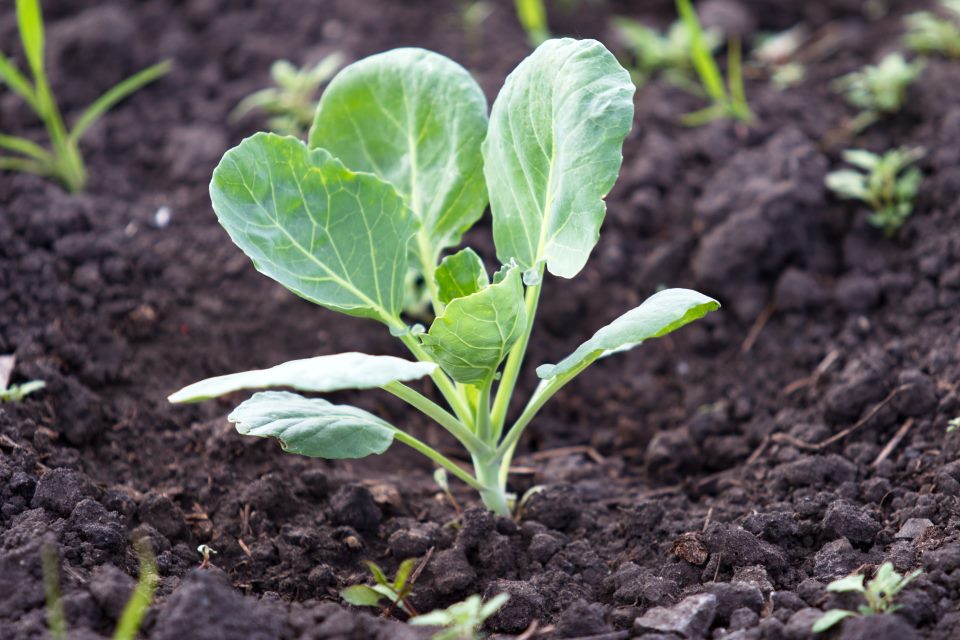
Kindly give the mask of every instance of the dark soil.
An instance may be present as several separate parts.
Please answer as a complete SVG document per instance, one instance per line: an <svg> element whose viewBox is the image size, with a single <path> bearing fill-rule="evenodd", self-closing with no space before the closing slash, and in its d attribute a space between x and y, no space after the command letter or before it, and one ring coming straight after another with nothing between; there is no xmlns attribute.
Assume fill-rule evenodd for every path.
<svg viewBox="0 0 960 640"><path fill-rule="evenodd" d="M724 310L665 339L597 365L562 393L532 425L511 486L545 485L516 522L492 517L459 485L460 517L437 490L426 462L397 446L385 457L334 463L284 455L273 442L239 437L224 418L236 399L184 408L167 405L166 394L195 379L339 350L400 353L383 329L308 305L257 273L216 223L205 186L222 152L262 125L255 117L233 124L226 116L241 97L264 85L274 58L307 62L335 49L357 58L403 44L430 47L470 66L492 99L506 74L529 50L505 0L482 29L485 47L468 49L450 2L351 0L158 0L99 3L47 0L48 56L60 103L72 114L124 75L169 56L175 71L108 114L83 144L92 178L87 194L74 197L35 177L0 173L0 352L17 354L16 380L43 378L49 387L21 404L0 407L0 638L47 638L40 558L45 542L60 550L65 612L74 639L109 637L137 574L133 539L149 537L163 577L143 631L150 639L407 638L425 634L342 606L337 590L366 579L365 558L393 570L400 560L435 550L411 601L422 612L473 594L511 593L511 601L488 629L516 635L539 623L538 637L644 637L807 638L821 611L844 602L824 591L831 579L890 560L901 570L923 568L896 616L849 621L836 635L845 638L960 638L960 437L945 434L946 422L960 413L960 263L960 65L932 59L904 112L871 128L856 144L879 151L895 145L923 145L925 178L915 214L894 240L867 225L862 207L833 200L822 187L824 174L839 163L837 128L851 113L829 81L898 47L899 17L915 3L893 1L889 17L870 22L855 1L713 0L701 9L747 33L805 22L840 30L840 49L810 67L802 84L781 93L758 79L748 89L759 122L752 128L725 122L684 130L674 117L700 103L657 81L638 93L637 119L600 243L588 268L573 282L548 281L529 362L551 362L661 284L696 287L722 300ZM605 26L609 15L628 13L661 25L670 21L672 2L610 1L554 14L556 31L616 42ZM359 403L445 447L441 434L382 394L344 394L342 400ZM10 92L1 92L0 130L27 136L41 133ZM4 53L15 53L15 24L8 2L0 19ZM468 239L489 257L492 250L486 221ZM213 568L198 570L200 542L214 547ZM156 224L161 206L172 214L169 226Z"/></svg>

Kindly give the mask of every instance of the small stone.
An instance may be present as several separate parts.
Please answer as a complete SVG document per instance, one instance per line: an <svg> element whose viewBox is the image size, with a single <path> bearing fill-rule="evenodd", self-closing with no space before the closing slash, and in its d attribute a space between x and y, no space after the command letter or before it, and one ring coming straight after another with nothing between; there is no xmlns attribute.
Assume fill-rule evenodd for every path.
<svg viewBox="0 0 960 640"><path fill-rule="evenodd" d="M671 607L655 607L649 610L645 614L634 621L634 631L640 634L651 632L674 633L686 638L702 638L713 623L717 607L717 598L713 594L705 593L690 596Z"/></svg>
<svg viewBox="0 0 960 640"><path fill-rule="evenodd" d="M761 591L756 586L741 582L734 582L728 583L720 582L705 585L706 591L717 598L716 616L719 623L724 624L728 621L732 613L737 609L746 608L759 613L764 601Z"/></svg>
<svg viewBox="0 0 960 640"><path fill-rule="evenodd" d="M735 631L748 629L757 625L759 621L759 614L748 608L741 608L733 611L730 615L728 627L730 631Z"/></svg>
<svg viewBox="0 0 960 640"><path fill-rule="evenodd" d="M902 525L900 529L895 535L896 539L914 540L925 532L929 527L933 526L933 522L925 518L910 518Z"/></svg>
<svg viewBox="0 0 960 640"><path fill-rule="evenodd" d="M699 566L705 564L710 555L701 540L699 532L687 532L682 534L675 540L671 549L671 553L691 564Z"/></svg>

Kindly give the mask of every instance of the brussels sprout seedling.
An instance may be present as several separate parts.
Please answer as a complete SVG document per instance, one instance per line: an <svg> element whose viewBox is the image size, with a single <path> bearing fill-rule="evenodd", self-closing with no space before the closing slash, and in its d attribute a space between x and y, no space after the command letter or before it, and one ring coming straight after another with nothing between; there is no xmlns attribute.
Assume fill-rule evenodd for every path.
<svg viewBox="0 0 960 640"><path fill-rule="evenodd" d="M849 150L844 153L844 160L861 171L847 169L831 172L826 177L826 185L840 197L859 200L869 205L873 211L868 220L871 225L883 229L887 236L891 237L900 229L912 212L922 175L918 168L907 168L924 154L921 149L894 149L880 155L863 150Z"/></svg>
<svg viewBox="0 0 960 640"><path fill-rule="evenodd" d="M0 83L5 83L13 92L21 97L43 122L50 139L51 149L47 149L26 138L0 134L0 148L15 155L0 155L0 169L32 173L53 178L61 183L71 192L81 192L86 182L85 168L79 149L79 141L92 125L107 111L129 95L166 74L170 68L170 62L162 62L137 73L109 90L87 108L75 122L72 129L67 129L47 79L44 63L45 36L39 0L17 0L16 5L19 32L32 80L20 71L11 60L0 54Z"/></svg>
<svg viewBox="0 0 960 640"><path fill-rule="evenodd" d="M231 114L232 119L238 119L254 110L261 110L268 115L267 123L270 129L276 133L292 135L300 137L306 133L312 121L317 104L316 95L322 85L330 80L343 63L343 56L339 53L332 53L311 67L298 68L288 61L280 60L273 63L270 70L270 74L275 86L266 88L249 95L240 102Z"/></svg>
<svg viewBox="0 0 960 640"><path fill-rule="evenodd" d="M922 59L908 62L900 53L890 53L877 65L867 65L860 70L841 77L834 81L834 87L844 94L849 104L862 110L849 124L853 132L861 132L883 116L899 112L906 100L908 87L919 77L925 65Z"/></svg>
<svg viewBox="0 0 960 640"><path fill-rule="evenodd" d="M930 55L936 54L951 58L960 58L960 0L943 0L941 4L943 11L943 16L930 11L922 11L910 14L905 19L907 31L904 37L904 42L907 47L919 53Z"/></svg>
<svg viewBox="0 0 960 640"><path fill-rule="evenodd" d="M484 622L498 611L509 599L509 594L501 593L484 603L479 595L471 595L466 600L456 603L445 610L438 610L415 617L409 621L411 625L444 627L432 636L432 640L476 640L482 637L480 630Z"/></svg>
<svg viewBox="0 0 960 640"><path fill-rule="evenodd" d="M227 153L214 173L210 194L221 224L258 269L302 297L338 312L382 322L408 349L417 362L390 356L345 353L292 361L269 369L216 377L186 387L169 398L174 402L198 401L244 389L287 387L304 393L380 387L423 412L460 441L473 463L473 474L415 436L363 410L285 391L261 391L228 416L242 434L278 438L286 451L324 458L357 458L385 452L395 439L412 447L478 491L487 507L502 516L511 513L506 479L517 443L527 425L552 396L599 358L664 335L720 307L714 299L687 289L662 290L600 330L562 361L537 367L541 383L508 430L508 411L531 333L546 272L566 280L581 271L598 239L608 193L620 172L622 143L632 124L634 87L628 74L599 41L559 39L545 42L509 76L488 117L483 91L463 68L443 56L419 49L398 49L364 59L342 70L321 97L308 143L272 134L255 134ZM491 278L478 254L468 247L439 260L481 216L490 197L494 242L501 267ZM401 318L406 272L412 265L428 285L435 318L429 328L410 326ZM450 410L403 383L430 376Z"/></svg>
<svg viewBox="0 0 960 640"><path fill-rule="evenodd" d="M827 630L845 618L859 615L864 616L878 614L893 613L901 607L892 603L896 596L912 581L923 572L918 569L907 575L900 575L889 561L881 565L873 579L864 585L864 576L860 574L848 576L830 583L827 587L828 591L839 593L856 592L862 593L867 603L859 607L857 612L847 610L833 609L829 611L813 625L812 630L816 634Z"/></svg>

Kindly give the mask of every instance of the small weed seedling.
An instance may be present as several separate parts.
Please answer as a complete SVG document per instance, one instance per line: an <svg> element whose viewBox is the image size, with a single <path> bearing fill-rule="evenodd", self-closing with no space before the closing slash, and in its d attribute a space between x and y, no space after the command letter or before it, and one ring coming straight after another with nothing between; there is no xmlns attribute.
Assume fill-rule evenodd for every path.
<svg viewBox="0 0 960 640"><path fill-rule="evenodd" d="M768 74L771 82L778 89L783 90L791 87L802 81L806 73L806 67L800 60L798 55L809 36L807 28L801 24L784 31L773 33L760 34L757 38L757 43L751 54L752 63Z"/></svg>
<svg viewBox="0 0 960 640"><path fill-rule="evenodd" d="M942 0L943 16L929 11L922 11L910 14L905 19L907 31L904 37L904 44L912 50L922 54L931 55L940 55L950 58L960 58L960 0Z"/></svg>
<svg viewBox="0 0 960 640"><path fill-rule="evenodd" d="M18 384L10 385L9 383L16 361L15 356L11 355L0 356L0 403L7 402L20 402L28 395L36 392L46 387L45 382L40 380L34 380Z"/></svg>
<svg viewBox="0 0 960 640"><path fill-rule="evenodd" d="M870 206L872 213L868 219L871 225L883 229L888 238L894 236L912 213L922 174L918 168L909 166L924 155L921 149L894 149L880 155L863 150L849 150L844 153L844 160L861 171L847 169L831 172L826 177L826 185L841 198L859 200Z"/></svg>
<svg viewBox="0 0 960 640"><path fill-rule="evenodd" d="M948 421L948 425L945 433L952 433L957 432L960 428L960 416L955 417Z"/></svg>
<svg viewBox="0 0 960 640"><path fill-rule="evenodd" d="M676 0L679 15L689 34L690 47L689 52L690 60L700 79L704 91L712 102L709 107L681 116L681 122L688 126L698 126L717 119L732 118L745 122L751 122L754 116L746 100L742 70L742 58L740 40L734 37L729 40L727 57L728 77L725 83L693 6L691 0Z"/></svg>
<svg viewBox="0 0 960 640"><path fill-rule="evenodd" d="M393 580L389 580L381 568L373 562L366 563L376 583L372 586L366 585L355 585L343 589L340 594L342 599L355 606L381 607L381 602L386 599L390 604L383 614L388 616L394 607L398 607L409 616L417 616L416 612L407 599L413 592L416 580L429 561L432 554L432 550L418 563L415 558L404 560L399 566Z"/></svg>
<svg viewBox="0 0 960 640"><path fill-rule="evenodd" d="M275 61L271 67L270 74L275 86L266 88L249 95L240 102L231 114L231 118L236 120L255 110L263 111L268 117L267 123L270 130L280 134L302 137L307 131L312 121L317 104L317 93L324 84L330 80L343 63L343 56L339 53L332 53L313 66L300 68L285 60Z"/></svg>
<svg viewBox="0 0 960 640"><path fill-rule="evenodd" d="M694 71L691 54L692 46L692 34L686 23L678 20L663 34L635 20L623 17L615 17L612 22L630 53L632 60L631 71L635 84L640 88L655 74L660 72L667 81L683 89L702 94L701 89L694 79ZM715 30L703 30L704 45L711 54L723 43L723 36Z"/></svg>
<svg viewBox="0 0 960 640"><path fill-rule="evenodd" d="M206 544L202 544L197 547L197 551L201 556L201 563L199 568L204 569L209 568L211 564L211 557L219 552Z"/></svg>
<svg viewBox="0 0 960 640"><path fill-rule="evenodd" d="M87 108L78 118L71 129L67 129L47 79L44 63L45 36L39 0L17 0L16 5L19 32L32 80L20 71L11 60L0 54L0 83L4 83L28 104L44 124L50 140L49 150L26 138L0 134L0 148L15 155L0 155L0 169L32 173L52 178L60 182L71 192L82 191L86 181L85 167L79 149L79 141L92 125L113 106L142 87L166 74L170 68L170 62L163 62L139 72L109 90Z"/></svg>
<svg viewBox="0 0 960 640"><path fill-rule="evenodd" d="M515 0L515 9L518 20L525 31L531 46L537 47L551 37L547 21L547 12L544 0Z"/></svg>
<svg viewBox="0 0 960 640"><path fill-rule="evenodd" d="M508 517L513 499L506 491L507 477L518 441L528 424L551 397L599 358L667 334L720 307L714 299L687 289L664 289L596 333L561 362L537 367L541 383L508 430L507 417L547 273L570 279L581 271L598 239L608 193L620 172L622 143L632 124L634 87L628 74L599 41L559 39L546 41L509 76L488 117L484 93L465 69L443 56L420 49L398 49L364 59L341 70L322 95L307 145L292 137L258 133L227 153L214 173L210 194L221 224L259 270L303 297L338 312L382 322L418 362L391 356L344 353L292 361L272 368L213 378L190 385L169 397L172 402L200 401L244 389L283 387L312 393L379 387L403 400L437 422L461 443L473 462L473 473L411 434L366 411L284 391L261 391L228 416L242 434L277 438L286 451L322 458L357 458L385 452L395 439L413 448L476 490L490 510ZM491 279L479 255L468 247L439 260L482 215L489 200L499 269ZM428 289L435 318L428 329L402 320L407 269L417 268ZM432 379L450 410L403 383L427 376Z"/></svg>
<svg viewBox="0 0 960 640"><path fill-rule="evenodd" d="M477 640L482 637L480 630L484 622L498 611L509 599L509 594L502 593L484 603L479 595L471 595L463 601L457 603L444 610L438 610L410 619L410 625L443 627L443 629L432 636L432 640Z"/></svg>
<svg viewBox="0 0 960 640"><path fill-rule="evenodd" d="M112 640L135 640L151 603L159 578L155 558L147 539L143 538L135 544L139 562L139 577L118 621ZM59 558L56 550L51 546L43 546L41 553L44 589L46 601L48 629L53 640L68 640L67 626L61 595Z"/></svg>
<svg viewBox="0 0 960 640"><path fill-rule="evenodd" d="M827 586L827 591L839 593L857 592L863 594L866 604L859 607L857 612L838 609L830 610L812 626L813 633L819 633L827 630L845 618L858 615L863 616L892 613L899 609L900 605L893 604L895 597L913 580L923 572L919 569L906 575L899 574L890 562L885 562L880 567L872 580L865 584L863 574L852 575L832 582Z"/></svg>
<svg viewBox="0 0 960 640"><path fill-rule="evenodd" d="M898 112L906 101L908 87L919 77L925 65L923 60L908 61L899 53L890 53L877 65L867 65L861 70L842 76L834 81L834 88L843 93L849 104L861 110L850 123L851 130L858 134L884 116Z"/></svg>

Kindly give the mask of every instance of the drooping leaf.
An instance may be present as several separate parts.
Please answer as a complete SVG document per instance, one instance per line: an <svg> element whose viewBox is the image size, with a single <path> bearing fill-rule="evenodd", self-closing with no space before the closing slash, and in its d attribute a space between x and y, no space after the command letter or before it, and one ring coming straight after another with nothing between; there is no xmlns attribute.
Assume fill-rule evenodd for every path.
<svg viewBox="0 0 960 640"><path fill-rule="evenodd" d="M500 283L491 285L474 294L452 300L442 315L434 320L428 333L420 337L425 348L454 380L467 384L479 384L489 380L523 331L526 321L522 284L519 269L515 268Z"/></svg>
<svg viewBox="0 0 960 640"><path fill-rule="evenodd" d="M595 333L590 339L583 343L570 355L555 365L543 365L537 368L537 373L540 378L549 380L578 370L607 354L630 349L649 339L663 336L721 307L718 302L698 292L687 289L666 289L651 296L639 306L629 311Z"/></svg>
<svg viewBox="0 0 960 640"><path fill-rule="evenodd" d="M215 211L234 242L252 259L257 269L308 300L340 312L385 321L398 316L404 300L404 279L410 242L418 224L392 186L373 175L353 172L324 150L308 150L300 140L259 132L226 153L214 173L210 191Z"/></svg>
<svg viewBox="0 0 960 640"><path fill-rule="evenodd" d="M371 587L366 585L354 585L341 590L340 594L341 598L348 603L355 606L378 606L384 595L378 592Z"/></svg>
<svg viewBox="0 0 960 640"><path fill-rule="evenodd" d="M353 170L371 172L394 185L421 222L429 259L435 263L442 249L457 244L462 233L480 219L487 202L480 147L487 128L487 104L482 90L464 68L442 55L416 48L400 48L366 58L343 69L331 82L322 96L309 137L309 147L326 149Z"/></svg>
<svg viewBox="0 0 960 640"><path fill-rule="evenodd" d="M438 287L440 302L445 305L456 298L467 296L481 290L489 284L489 279L481 259L471 248L465 248L457 253L446 257L442 260L435 273L435 280Z"/></svg>
<svg viewBox="0 0 960 640"><path fill-rule="evenodd" d="M484 167L490 198L497 256L504 265L513 260L525 271L544 261L551 274L569 278L580 272L597 240L605 212L604 198L614 184L622 161L621 148L632 122L634 86L628 73L602 44L593 40L554 39L541 45L510 74L492 108L488 135L483 144Z"/></svg>
<svg viewBox="0 0 960 640"><path fill-rule="evenodd" d="M332 404L322 399L309 399L294 393L269 391L257 393L239 406L228 416L228 420L235 424L238 432L245 435L277 438L285 451L312 457L332 459L359 458L385 452L391 445L395 428L373 415L356 407Z"/></svg>
<svg viewBox="0 0 960 640"><path fill-rule="evenodd" d="M199 402L239 390L275 387L286 387L309 392L328 392L346 389L374 388L396 381L407 381L430 375L437 367L435 363L414 362L390 356L377 356L354 352L344 353L290 361L267 369L256 370L214 377L192 384L169 396L169 402Z"/></svg>
<svg viewBox="0 0 960 640"><path fill-rule="evenodd" d="M853 611L834 609L826 612L823 617L817 620L812 627L812 633L820 633L827 630L845 618L856 615Z"/></svg>

